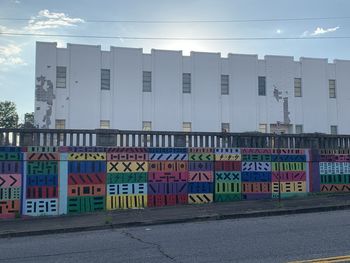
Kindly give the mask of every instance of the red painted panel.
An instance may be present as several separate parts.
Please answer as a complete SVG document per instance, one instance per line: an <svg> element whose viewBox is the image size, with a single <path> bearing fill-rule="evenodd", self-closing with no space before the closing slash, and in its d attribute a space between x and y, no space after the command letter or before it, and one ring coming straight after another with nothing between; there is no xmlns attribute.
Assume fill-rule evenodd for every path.
<svg viewBox="0 0 350 263"><path fill-rule="evenodd" d="M106 191L106 186L102 184L98 185L69 185L68 188L68 196L72 197L75 196L104 196Z"/></svg>
<svg viewBox="0 0 350 263"><path fill-rule="evenodd" d="M187 182L188 180L188 172L149 172L148 175L148 181L151 182L168 182L166 183L175 182Z"/></svg>
<svg viewBox="0 0 350 263"><path fill-rule="evenodd" d="M57 198L58 196L58 187L54 186L35 186L31 187L27 187L26 192L26 196L28 199L47 198Z"/></svg>
<svg viewBox="0 0 350 263"><path fill-rule="evenodd" d="M93 173L81 174L79 173L75 174L70 173L68 177L68 185L86 185L95 184L93 185L100 184L105 184L106 182L106 174L104 173Z"/></svg>
<svg viewBox="0 0 350 263"><path fill-rule="evenodd" d="M272 181L274 182L278 182L280 177L280 182L300 181L306 181L306 172L304 171L282 171L278 172L272 172Z"/></svg>
<svg viewBox="0 0 350 263"><path fill-rule="evenodd" d="M156 172L160 171L165 172L171 172L173 171L184 172L188 171L188 162L186 161L150 161L149 163L149 167L148 171L151 172Z"/></svg>
<svg viewBox="0 0 350 263"><path fill-rule="evenodd" d="M211 171L193 171L189 172L188 182L213 182L213 172Z"/></svg>
<svg viewBox="0 0 350 263"><path fill-rule="evenodd" d="M215 170L218 171L241 171L241 162L239 161L216 161L215 164Z"/></svg>
<svg viewBox="0 0 350 263"><path fill-rule="evenodd" d="M21 204L20 200L7 200L5 201L0 201L0 218L13 218L19 213L20 209L20 204Z"/></svg>

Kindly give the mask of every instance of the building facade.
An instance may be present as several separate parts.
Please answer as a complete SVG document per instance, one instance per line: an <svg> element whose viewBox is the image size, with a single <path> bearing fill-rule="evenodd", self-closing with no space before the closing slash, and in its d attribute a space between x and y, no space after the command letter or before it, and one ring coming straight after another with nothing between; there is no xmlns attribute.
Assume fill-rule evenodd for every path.
<svg viewBox="0 0 350 263"><path fill-rule="evenodd" d="M36 54L35 125L41 128L56 128L87 129L106 128L126 130L133 130L231 132L261 132L310 133L314 132L340 134L350 134L350 61L339 60L329 63L327 59L303 58L296 62L292 56L266 56L262 60L256 55L230 54L226 57L221 57L220 53L191 52L189 56L183 56L181 51L152 50L150 54L145 54L142 49L113 47L108 51L103 51L100 46L68 44L66 48L57 48L57 43L37 42Z"/></svg>

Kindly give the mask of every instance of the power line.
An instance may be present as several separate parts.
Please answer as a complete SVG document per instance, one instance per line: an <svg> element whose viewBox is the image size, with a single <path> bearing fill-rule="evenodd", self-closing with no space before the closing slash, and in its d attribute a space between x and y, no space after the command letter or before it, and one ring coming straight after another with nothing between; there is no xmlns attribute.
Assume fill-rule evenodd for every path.
<svg viewBox="0 0 350 263"><path fill-rule="evenodd" d="M325 20L333 20L350 19L350 16L342 16L338 17L314 17L292 18L282 18L260 19L245 19L223 20L111 20L91 19L87 19L83 22L92 23L143 23L148 24L146 23L161 24L177 24L200 23L238 23L261 22L270 22L293 21L302 21ZM0 21L25 21L34 20L37 18L26 18L4 17L0 17Z"/></svg>
<svg viewBox="0 0 350 263"><path fill-rule="evenodd" d="M96 35L81 35L59 34L50 34L28 33L20 33L4 32L0 32L0 35L15 36L27 36L50 37L61 37L84 38L107 39L113 39L136 40L182 40L205 41L245 41L268 40L315 40L338 39L350 39L350 36L327 36L321 37L317 36L307 37L222 37L216 38L202 37L198 38L176 37L147 37L125 36L118 36Z"/></svg>

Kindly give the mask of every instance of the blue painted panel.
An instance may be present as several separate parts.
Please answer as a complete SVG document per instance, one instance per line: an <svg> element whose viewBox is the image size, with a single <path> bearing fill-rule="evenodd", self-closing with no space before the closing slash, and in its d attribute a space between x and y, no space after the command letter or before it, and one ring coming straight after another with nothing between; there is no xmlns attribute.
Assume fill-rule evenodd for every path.
<svg viewBox="0 0 350 263"><path fill-rule="evenodd" d="M27 181L27 185L28 187L33 186L57 186L58 184L58 175L27 175L26 179Z"/></svg>
<svg viewBox="0 0 350 263"><path fill-rule="evenodd" d="M97 173L106 172L106 162L104 161L69 161L68 164L68 173Z"/></svg>
<svg viewBox="0 0 350 263"><path fill-rule="evenodd" d="M271 172L242 172L241 174L242 182L271 182L272 174Z"/></svg>
<svg viewBox="0 0 350 263"><path fill-rule="evenodd" d="M272 162L305 162L306 162L306 155L290 155L278 154L274 154L271 156Z"/></svg>
<svg viewBox="0 0 350 263"><path fill-rule="evenodd" d="M188 184L188 193L213 193L213 183L209 182L193 182Z"/></svg>

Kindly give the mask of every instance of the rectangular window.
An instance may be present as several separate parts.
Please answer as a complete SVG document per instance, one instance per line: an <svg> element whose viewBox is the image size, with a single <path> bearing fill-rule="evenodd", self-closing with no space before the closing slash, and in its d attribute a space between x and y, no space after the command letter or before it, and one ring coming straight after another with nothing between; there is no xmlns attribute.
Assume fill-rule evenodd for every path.
<svg viewBox="0 0 350 263"><path fill-rule="evenodd" d="M267 133L267 124L259 124L259 132L263 133Z"/></svg>
<svg viewBox="0 0 350 263"><path fill-rule="evenodd" d="M143 71L143 92L151 92L152 90L152 72L148 71Z"/></svg>
<svg viewBox="0 0 350 263"><path fill-rule="evenodd" d="M224 95L228 95L229 93L229 75L221 75L221 94Z"/></svg>
<svg viewBox="0 0 350 263"><path fill-rule="evenodd" d="M110 90L110 69L101 69L101 90Z"/></svg>
<svg viewBox="0 0 350 263"><path fill-rule="evenodd" d="M297 97L302 97L302 91L301 78L295 78L294 81L294 96Z"/></svg>
<svg viewBox="0 0 350 263"><path fill-rule="evenodd" d="M65 120L63 119L56 119L55 122L55 129L65 129Z"/></svg>
<svg viewBox="0 0 350 263"><path fill-rule="evenodd" d="M186 132L191 132L192 128L191 130L191 122L183 122L183 131Z"/></svg>
<svg viewBox="0 0 350 263"><path fill-rule="evenodd" d="M330 126L331 132L331 134L334 135L338 134L338 130L337 125L332 125Z"/></svg>
<svg viewBox="0 0 350 263"><path fill-rule="evenodd" d="M258 95L261 96L266 96L266 77L264 76L259 76L258 79Z"/></svg>
<svg viewBox="0 0 350 263"><path fill-rule="evenodd" d="M221 131L224 132L230 132L230 124L228 123L221 123Z"/></svg>
<svg viewBox="0 0 350 263"><path fill-rule="evenodd" d="M336 98L336 80L334 80L330 79L329 82L329 97L332 98Z"/></svg>
<svg viewBox="0 0 350 263"><path fill-rule="evenodd" d="M183 93L191 93L191 73L183 73Z"/></svg>
<svg viewBox="0 0 350 263"><path fill-rule="evenodd" d="M300 134L303 133L303 125L295 125L295 132L296 134Z"/></svg>
<svg viewBox="0 0 350 263"><path fill-rule="evenodd" d="M108 120L100 120L100 128L103 129L109 129L110 127L110 121Z"/></svg>
<svg viewBox="0 0 350 263"><path fill-rule="evenodd" d="M56 69L56 88L66 88L66 67L61 66L57 66Z"/></svg>
<svg viewBox="0 0 350 263"><path fill-rule="evenodd" d="M151 131L152 129L152 122L150 121L143 121L143 126L142 130L145 131Z"/></svg>

